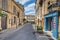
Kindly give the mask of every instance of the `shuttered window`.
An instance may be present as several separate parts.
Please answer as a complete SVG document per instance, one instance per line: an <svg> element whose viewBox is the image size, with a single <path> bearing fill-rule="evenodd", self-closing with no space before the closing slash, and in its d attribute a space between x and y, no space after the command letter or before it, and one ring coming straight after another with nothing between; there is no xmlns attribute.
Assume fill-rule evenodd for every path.
<svg viewBox="0 0 60 40"><path fill-rule="evenodd" d="M2 8L5 10L9 9L8 8L8 0L2 0Z"/></svg>
<svg viewBox="0 0 60 40"><path fill-rule="evenodd" d="M20 10L18 10L17 15L17 17L20 17Z"/></svg>
<svg viewBox="0 0 60 40"><path fill-rule="evenodd" d="M13 13L16 14L16 8L17 7L13 6Z"/></svg>
<svg viewBox="0 0 60 40"><path fill-rule="evenodd" d="M16 22L16 17L14 17L14 25Z"/></svg>

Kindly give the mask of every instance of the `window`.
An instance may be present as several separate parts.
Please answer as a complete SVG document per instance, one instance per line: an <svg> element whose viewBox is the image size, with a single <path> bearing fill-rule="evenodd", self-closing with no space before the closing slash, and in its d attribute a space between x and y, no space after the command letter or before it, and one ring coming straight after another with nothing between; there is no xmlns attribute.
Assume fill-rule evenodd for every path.
<svg viewBox="0 0 60 40"><path fill-rule="evenodd" d="M11 21L11 25L15 24L14 23L14 17L12 17Z"/></svg>
<svg viewBox="0 0 60 40"><path fill-rule="evenodd" d="M58 2L59 2L59 0L55 0Z"/></svg>
<svg viewBox="0 0 60 40"><path fill-rule="evenodd" d="M2 8L5 10L7 10L8 6L8 1L6 0L2 0Z"/></svg>
<svg viewBox="0 0 60 40"><path fill-rule="evenodd" d="M17 17L20 17L20 10L18 10L17 15Z"/></svg>
<svg viewBox="0 0 60 40"><path fill-rule="evenodd" d="M18 18L20 15L20 13L18 11L17 14Z"/></svg>
<svg viewBox="0 0 60 40"><path fill-rule="evenodd" d="M20 20L19 18L19 22L20 24Z"/></svg>
<svg viewBox="0 0 60 40"><path fill-rule="evenodd" d="M13 13L16 14L16 8L17 7L13 6Z"/></svg>
<svg viewBox="0 0 60 40"><path fill-rule="evenodd" d="M50 0L48 3L48 7L50 4Z"/></svg>
<svg viewBox="0 0 60 40"><path fill-rule="evenodd" d="M41 0L39 3L41 7L43 3L43 0Z"/></svg>
<svg viewBox="0 0 60 40"><path fill-rule="evenodd" d="M9 18L9 25L11 23Z"/></svg>
<svg viewBox="0 0 60 40"><path fill-rule="evenodd" d="M16 17L14 17L14 25L16 22Z"/></svg>
<svg viewBox="0 0 60 40"><path fill-rule="evenodd" d="M11 21L11 25L15 24L16 22L16 17L12 17Z"/></svg>

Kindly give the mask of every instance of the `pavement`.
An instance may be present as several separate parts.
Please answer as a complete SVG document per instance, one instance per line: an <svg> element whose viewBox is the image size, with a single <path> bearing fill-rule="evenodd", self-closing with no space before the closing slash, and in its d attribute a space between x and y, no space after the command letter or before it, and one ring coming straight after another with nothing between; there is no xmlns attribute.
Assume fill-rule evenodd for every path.
<svg viewBox="0 0 60 40"><path fill-rule="evenodd" d="M50 33L44 32L41 34L36 32L37 30L37 28L35 24L33 24L33 28L35 31L35 33L37 40L55 40L48 34Z"/></svg>
<svg viewBox="0 0 60 40"><path fill-rule="evenodd" d="M49 40L49 37L46 36L42 34L42 35L37 33L33 34L33 33L35 30L33 28L32 24L28 23L22 26L20 27L22 28L18 27L17 29L11 29L10 31L6 31L1 34L0 35L0 40ZM8 28L8 30L9 30L9 29Z"/></svg>
<svg viewBox="0 0 60 40"><path fill-rule="evenodd" d="M48 38L47 36L36 33L37 40L49 40L49 36Z"/></svg>
<svg viewBox="0 0 60 40"><path fill-rule="evenodd" d="M22 28L24 26L19 26L16 28L12 28L1 31L0 32L0 40L3 40L10 35Z"/></svg>
<svg viewBox="0 0 60 40"><path fill-rule="evenodd" d="M34 30L31 24L29 23L26 24L22 27L24 28L22 28L8 36L3 39L4 40L37 40L36 36L37 35L33 34Z"/></svg>

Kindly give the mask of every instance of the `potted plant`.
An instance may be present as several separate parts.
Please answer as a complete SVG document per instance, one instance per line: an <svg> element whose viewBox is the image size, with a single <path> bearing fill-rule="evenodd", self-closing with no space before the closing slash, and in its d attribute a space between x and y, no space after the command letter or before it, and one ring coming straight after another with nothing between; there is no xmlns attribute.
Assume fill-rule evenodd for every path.
<svg viewBox="0 0 60 40"><path fill-rule="evenodd" d="M41 26L37 26L37 32L39 33L43 33L43 27Z"/></svg>

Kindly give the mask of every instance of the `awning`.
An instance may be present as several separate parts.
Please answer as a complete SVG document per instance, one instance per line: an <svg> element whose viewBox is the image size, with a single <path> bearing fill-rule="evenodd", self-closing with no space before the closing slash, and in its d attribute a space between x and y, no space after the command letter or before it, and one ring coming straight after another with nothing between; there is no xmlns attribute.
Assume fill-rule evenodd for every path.
<svg viewBox="0 0 60 40"><path fill-rule="evenodd" d="M53 11L55 12L49 12L48 14L44 15L44 19L45 18L53 17L58 15L58 11Z"/></svg>

